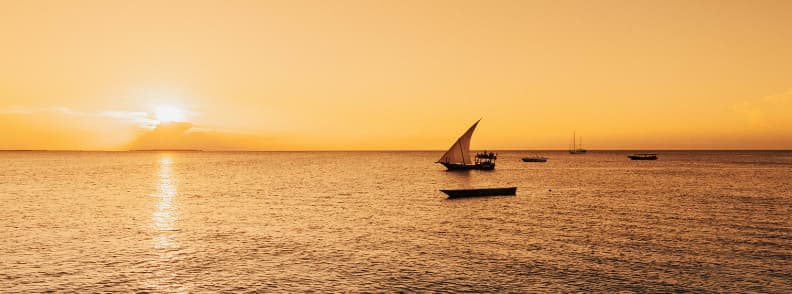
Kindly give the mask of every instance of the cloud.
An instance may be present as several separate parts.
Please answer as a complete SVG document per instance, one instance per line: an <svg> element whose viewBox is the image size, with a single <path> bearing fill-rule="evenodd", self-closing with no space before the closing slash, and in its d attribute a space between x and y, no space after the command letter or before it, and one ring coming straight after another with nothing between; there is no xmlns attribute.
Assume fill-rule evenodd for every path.
<svg viewBox="0 0 792 294"><path fill-rule="evenodd" d="M74 110L68 107L62 106L56 106L51 108L51 112L52 111L60 113L67 115L76 116L80 116L91 115L91 114L79 111Z"/></svg>
<svg viewBox="0 0 792 294"><path fill-rule="evenodd" d="M782 105L789 104L792 100L792 90L782 94L776 95L767 96L761 99L762 102L767 104L770 105Z"/></svg>
<svg viewBox="0 0 792 294"><path fill-rule="evenodd" d="M0 109L0 114L16 114L27 115L39 113L62 114L68 115L77 116L87 115L87 113L79 111L74 110L71 108L63 106L41 107L35 107L12 105L14 106L8 106Z"/></svg>
<svg viewBox="0 0 792 294"><path fill-rule="evenodd" d="M159 122L155 119L145 112L126 111L108 110L98 112L98 115L101 116L124 121L128 121L133 123L141 127L148 129L154 129Z"/></svg>
<svg viewBox="0 0 792 294"><path fill-rule="evenodd" d="M95 111L83 111L63 106L37 107L15 106L0 107L0 130L5 134L0 143L0 149L97 149L106 150L149 149L189 149L212 150L269 150L286 147L282 145L274 145L274 138L240 133L230 130L219 130L186 122L161 123L149 113L141 111L107 110Z"/></svg>
<svg viewBox="0 0 792 294"><path fill-rule="evenodd" d="M25 115L35 113L32 109L24 107L16 106L7 106L9 107L0 108L0 115Z"/></svg>
<svg viewBox="0 0 792 294"><path fill-rule="evenodd" d="M185 122L172 122L170 123L162 123L156 126L153 130L142 132L129 144L127 149L132 150L250 150L255 150L272 149L277 147L273 138L267 138L259 136L226 132L219 132L208 128L196 127L193 123Z"/></svg>
<svg viewBox="0 0 792 294"><path fill-rule="evenodd" d="M94 114L77 111L64 107L5 107L0 112L0 130L3 134L0 144L0 149L66 149L70 150L83 149L94 149L109 150L116 149L135 135L139 127L131 123Z"/></svg>
<svg viewBox="0 0 792 294"><path fill-rule="evenodd" d="M116 120L120 122L130 123L142 128L149 129L154 129L159 122L150 114L146 112L138 111L110 110L106 110L91 112L76 110L72 108L64 106L38 107L20 106L7 106L0 109L0 115L64 115L74 117L88 117L107 118Z"/></svg>
<svg viewBox="0 0 792 294"><path fill-rule="evenodd" d="M792 90L781 94L768 96L745 101L732 105L731 109L740 115L751 127L770 128L775 128L792 125Z"/></svg>

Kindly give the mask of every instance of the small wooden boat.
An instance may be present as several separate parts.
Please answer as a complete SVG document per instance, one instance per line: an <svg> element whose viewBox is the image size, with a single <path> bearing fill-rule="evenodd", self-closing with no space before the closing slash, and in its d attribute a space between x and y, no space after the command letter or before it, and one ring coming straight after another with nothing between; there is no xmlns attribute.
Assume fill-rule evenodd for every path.
<svg viewBox="0 0 792 294"><path fill-rule="evenodd" d="M516 191L517 187L507 187L503 188L489 188L467 189L463 189L441 190L440 191L448 195L448 198L478 197L485 196L511 196L516 195Z"/></svg>
<svg viewBox="0 0 792 294"><path fill-rule="evenodd" d="M546 157L540 156L539 155L535 156L523 157L522 160L524 162L546 162L548 158Z"/></svg>
<svg viewBox="0 0 792 294"><path fill-rule="evenodd" d="M658 158L656 154L642 153L644 154L639 154L629 155L628 158L630 158L632 160L657 160Z"/></svg>

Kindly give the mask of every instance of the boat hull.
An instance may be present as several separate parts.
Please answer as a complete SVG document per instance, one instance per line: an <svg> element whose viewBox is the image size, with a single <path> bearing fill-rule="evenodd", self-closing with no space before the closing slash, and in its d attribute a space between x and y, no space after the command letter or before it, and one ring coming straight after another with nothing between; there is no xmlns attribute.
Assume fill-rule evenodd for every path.
<svg viewBox="0 0 792 294"><path fill-rule="evenodd" d="M588 152L585 150L570 150L569 153L572 154L585 154Z"/></svg>
<svg viewBox="0 0 792 294"><path fill-rule="evenodd" d="M476 164L459 164L449 163L439 162L443 165L450 171L454 171L475 170L494 170L495 166L495 163L487 163L487 162Z"/></svg>
<svg viewBox="0 0 792 294"><path fill-rule="evenodd" d="M470 189L453 189L439 190L448 195L448 198L460 198L473 197L496 196L512 196L516 195L516 191L517 187L507 187L503 188L492 188Z"/></svg>
<svg viewBox="0 0 792 294"><path fill-rule="evenodd" d="M546 162L547 160L547 158L537 158L525 157L527 158L522 158L522 161L525 162Z"/></svg>
<svg viewBox="0 0 792 294"><path fill-rule="evenodd" d="M655 160L659 159L655 156L656 157L652 157L634 156L627 156L632 160Z"/></svg>

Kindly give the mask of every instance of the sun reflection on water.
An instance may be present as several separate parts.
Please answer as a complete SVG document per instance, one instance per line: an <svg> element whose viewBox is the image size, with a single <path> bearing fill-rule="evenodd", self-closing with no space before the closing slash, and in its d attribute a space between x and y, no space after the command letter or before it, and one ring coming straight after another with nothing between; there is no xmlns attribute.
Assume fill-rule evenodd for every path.
<svg viewBox="0 0 792 294"><path fill-rule="evenodd" d="M158 162L159 166L157 186L157 191L153 196L156 200L151 217L152 222L151 227L154 233L152 242L155 250L155 256L158 256L161 263L156 270L152 271L152 280L147 281L147 286L164 292L183 292L183 288L178 283L174 283L175 274L171 267L177 259L178 245L175 239L178 230L175 225L178 218L178 209L174 202L177 194L177 185L172 170L173 159L171 155L167 154L162 154Z"/></svg>
<svg viewBox="0 0 792 294"><path fill-rule="evenodd" d="M176 194L176 184L171 172L172 159L170 155L163 155L160 159L159 163L160 167L158 175L159 179L157 194L154 196L158 198L155 209L152 215L153 225L154 229L160 232L159 236L162 242L156 242L155 247L162 248L171 247L172 243L169 232L173 231L175 222L177 218L175 208L173 204L173 199Z"/></svg>

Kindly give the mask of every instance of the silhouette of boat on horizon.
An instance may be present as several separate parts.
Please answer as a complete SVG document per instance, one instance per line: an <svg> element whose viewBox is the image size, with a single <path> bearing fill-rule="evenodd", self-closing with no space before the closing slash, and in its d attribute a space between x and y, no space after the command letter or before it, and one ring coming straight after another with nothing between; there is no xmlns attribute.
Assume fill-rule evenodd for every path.
<svg viewBox="0 0 792 294"><path fill-rule="evenodd" d="M436 163L439 163L446 167L449 171L472 170L493 170L495 167L495 160L498 158L496 153L484 151L475 154L475 160L471 162L470 155L470 143L472 135L481 119L479 119L461 136L457 140L443 155Z"/></svg>
<svg viewBox="0 0 792 294"><path fill-rule="evenodd" d="M516 191L517 187L501 187L497 188L485 188L463 189L441 189L440 191L448 195L449 199L456 198L476 197L493 196L512 196L516 195Z"/></svg>
<svg viewBox="0 0 792 294"><path fill-rule="evenodd" d="M570 148L569 153L572 154L586 154L587 150L582 147L582 135L580 138L580 142L579 146L577 145L575 132L573 130L573 134Z"/></svg>
<svg viewBox="0 0 792 294"><path fill-rule="evenodd" d="M656 160L658 159L657 154L651 153L640 153L642 154L637 154L627 156L632 160Z"/></svg>

